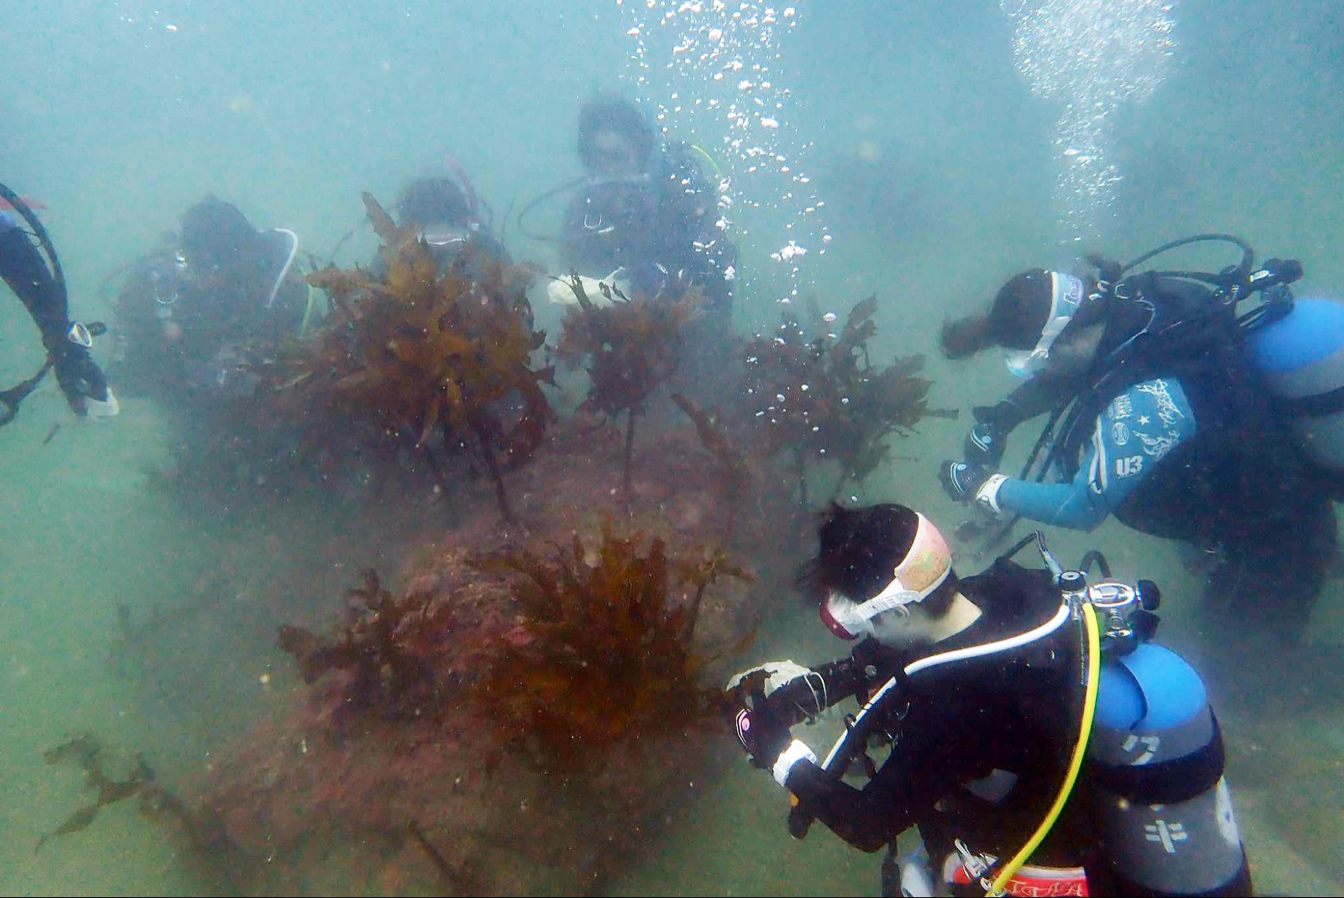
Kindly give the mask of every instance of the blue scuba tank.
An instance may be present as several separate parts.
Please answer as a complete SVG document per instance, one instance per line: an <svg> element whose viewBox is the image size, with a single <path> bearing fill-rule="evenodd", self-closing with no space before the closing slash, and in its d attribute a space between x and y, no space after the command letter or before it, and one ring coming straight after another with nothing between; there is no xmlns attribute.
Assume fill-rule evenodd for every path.
<svg viewBox="0 0 1344 898"><path fill-rule="evenodd" d="M1191 666L1171 650L1152 644L1140 644L1130 653L1109 658L1102 667L1094 725L1087 752L1098 847L1116 885L1124 893L1163 894L1236 894L1241 883L1250 883L1245 856L1233 812L1231 797L1223 775L1224 758L1222 740L1201 679Z"/></svg>
<svg viewBox="0 0 1344 898"><path fill-rule="evenodd" d="M1344 305L1324 299L1299 299L1285 317L1251 333L1245 341L1245 350L1250 363L1262 374L1279 410L1285 414L1304 454L1312 461L1332 471L1344 472Z"/></svg>

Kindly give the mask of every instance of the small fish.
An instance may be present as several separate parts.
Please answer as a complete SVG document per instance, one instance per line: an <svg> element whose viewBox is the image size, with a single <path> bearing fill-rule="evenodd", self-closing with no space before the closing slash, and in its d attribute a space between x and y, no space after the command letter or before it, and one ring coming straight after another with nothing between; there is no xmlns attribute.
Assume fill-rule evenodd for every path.
<svg viewBox="0 0 1344 898"><path fill-rule="evenodd" d="M53 424L43 440L41 444L44 447L51 443L51 442L57 433L61 428L60 422Z"/></svg>

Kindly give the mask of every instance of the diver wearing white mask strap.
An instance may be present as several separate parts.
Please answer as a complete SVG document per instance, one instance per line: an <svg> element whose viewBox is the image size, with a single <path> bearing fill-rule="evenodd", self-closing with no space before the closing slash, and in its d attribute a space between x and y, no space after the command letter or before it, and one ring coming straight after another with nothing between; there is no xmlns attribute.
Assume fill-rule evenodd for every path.
<svg viewBox="0 0 1344 898"><path fill-rule="evenodd" d="M1155 645L1134 648L1136 667L1103 660L1091 611L1077 616L1056 561L1048 570L1025 568L1004 556L982 573L959 581L945 540L924 516L896 504L857 509L832 506L819 529L820 550L807 575L827 627L846 640L864 636L847 658L809 668L792 661L768 662L734 677L737 736L753 762L790 793L789 832L801 839L815 820L861 851L891 850L883 867L883 894L981 894L1008 881L1007 894L1111 894L1250 895L1250 877L1222 775L1223 747L1199 677L1176 655ZM861 706L824 762L790 728L852 697ZM1153 805L1179 806L1187 843L1177 855L1152 849ZM1163 726L1160 743L1172 748L1172 765L1147 766L1123 748L1143 743L1152 726ZM898 858L895 839L911 826L918 827L925 851ZM871 739L891 745L886 758L870 758ZM862 768L869 778L865 785L849 776Z"/></svg>
<svg viewBox="0 0 1344 898"><path fill-rule="evenodd" d="M837 591L830 592L818 610L822 621L835 635L848 640L868 635L888 644L907 644L928 636L923 620L912 618L911 609L943 589L956 606L956 580L952 571L951 552L941 533L923 514L915 513L915 533L909 549L893 570L891 581L864 602L853 601ZM969 620L979 615L975 610Z"/></svg>

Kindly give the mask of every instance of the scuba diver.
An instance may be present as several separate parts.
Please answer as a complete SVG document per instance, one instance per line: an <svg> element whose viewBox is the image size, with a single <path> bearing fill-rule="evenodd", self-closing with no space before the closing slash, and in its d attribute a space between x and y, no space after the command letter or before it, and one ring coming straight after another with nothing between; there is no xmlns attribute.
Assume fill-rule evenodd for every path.
<svg viewBox="0 0 1344 898"><path fill-rule="evenodd" d="M104 375L90 355L93 338L106 329L99 322L86 325L70 320L66 284L60 264L48 234L27 202L4 185L0 186L0 276L25 306L39 330L48 357L40 370L22 383L0 392L0 426L11 423L17 415L21 403L40 383L48 371L54 370L60 388L72 410L79 416L109 417L118 414L119 405ZM34 246L31 238L35 238L42 251ZM27 224L30 231L25 231L21 223Z"/></svg>
<svg viewBox="0 0 1344 898"><path fill-rule="evenodd" d="M704 291L704 314L724 327L730 319L736 250L720 228L719 195L715 185L706 181L697 162L697 156L714 162L702 149L686 144L662 145L645 115L631 102L614 94L597 94L580 111L577 148L586 175L536 199L522 212L521 220L539 203L578 187L566 209L559 238L529 236L561 243L561 262L582 276L617 283L625 294L655 297L666 290L696 287ZM551 294L559 302L573 301L561 284Z"/></svg>
<svg viewBox="0 0 1344 898"><path fill-rule="evenodd" d="M1225 235L1201 235L1165 245L1124 266L1098 260L1098 274L1084 279L1061 271L1029 270L1010 279L998 293L988 314L946 323L941 341L946 355L956 360L996 345L1006 350L1008 367L1025 381L998 405L974 409L977 422L965 442L963 460L943 462L940 474L947 495L1011 522L998 531L1002 537L1018 518L1089 531L1110 515L1139 532L1185 542L1203 550L1215 564L1207 588L1217 614L1232 611L1286 637L1301 632L1336 552L1336 522L1318 470L1303 457L1259 369L1246 358L1247 336L1280 320L1294 305L1287 285L1302 275L1300 263L1275 259L1256 270L1249 245ZM1129 272L1156 255L1180 246L1211 241L1230 242L1242 248L1242 263L1217 274L1183 271ZM998 472L1008 436L1021 423L1050 411L1051 415L1020 478ZM1236 303L1260 291L1266 304L1237 318Z"/></svg>
<svg viewBox="0 0 1344 898"><path fill-rule="evenodd" d="M565 273L576 273L585 280L589 297L606 296L607 290L627 298L700 295L695 318L684 330L674 388L705 405L716 406L739 389L722 361L737 352L731 325L737 248L727 238L717 185L706 180L697 161L706 159L717 173L717 164L702 148L686 143L662 144L645 115L632 102L616 94L597 94L580 110L577 147L585 175L538 198L522 210L520 224L539 203L578 187L566 209L559 238L549 238L525 231L530 238L558 241ZM577 303L567 277L551 282L547 292L552 303L570 305Z"/></svg>
<svg viewBox="0 0 1344 898"><path fill-rule="evenodd" d="M959 580L945 539L927 518L903 506L888 504L850 510L832 504L819 527L820 550L807 573L823 622L837 637L859 641L848 658L810 668L788 661L768 663L737 675L727 686L740 699L736 731L755 766L767 770L791 794L790 833L800 839L817 819L848 843L869 853L888 848L882 871L883 894L1134 895L1247 895L1252 883L1225 779L1222 738L1200 677L1177 654L1149 642L1156 629L1157 588L1149 580L1130 585L1112 579L1104 557L1091 551L1079 570L1065 570L1051 555L1040 532L1027 537L980 575ZM853 695L861 706L823 762L790 729ZM1024 568L1010 558L1034 539L1048 570ZM922 844L899 859L895 839L910 826L917 826ZM843 781L854 764L870 777L861 789ZM891 747L879 767L867 754L873 742ZM1085 572L1095 564L1101 573L1094 581Z"/></svg>
<svg viewBox="0 0 1344 898"><path fill-rule="evenodd" d="M294 266L299 246L298 236L288 229L256 230L237 207L210 194L185 212L176 241L136 263L117 300L119 342L115 354L118 377L133 391L194 404L202 397L217 400L252 394L257 379L245 370L239 350L244 343L302 335L320 314L320 304Z"/></svg>
<svg viewBox="0 0 1344 898"><path fill-rule="evenodd" d="M509 262L509 256L503 245L492 232L490 207L478 197L469 180L459 171L463 187L449 177L426 177L413 180L403 190L396 205L398 223L400 227L418 226L423 240L442 267L452 264L468 249L484 255L472 260L479 266L486 259ZM372 270L381 275L385 268L380 256L371 265Z"/></svg>

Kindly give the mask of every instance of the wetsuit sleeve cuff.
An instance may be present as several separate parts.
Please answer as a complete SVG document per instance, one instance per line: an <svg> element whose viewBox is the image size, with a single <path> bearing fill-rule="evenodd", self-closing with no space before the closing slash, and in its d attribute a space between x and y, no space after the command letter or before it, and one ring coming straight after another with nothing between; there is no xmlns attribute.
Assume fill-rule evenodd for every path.
<svg viewBox="0 0 1344 898"><path fill-rule="evenodd" d="M773 766L773 777L780 786L786 786L787 778L794 765L803 759L815 764L817 759L814 753L800 740L794 739L780 755Z"/></svg>
<svg viewBox="0 0 1344 898"><path fill-rule="evenodd" d="M998 501L998 494L1003 485L1009 478L1001 474L994 474L989 477L977 491L975 497L976 503L997 515L1003 513Z"/></svg>

